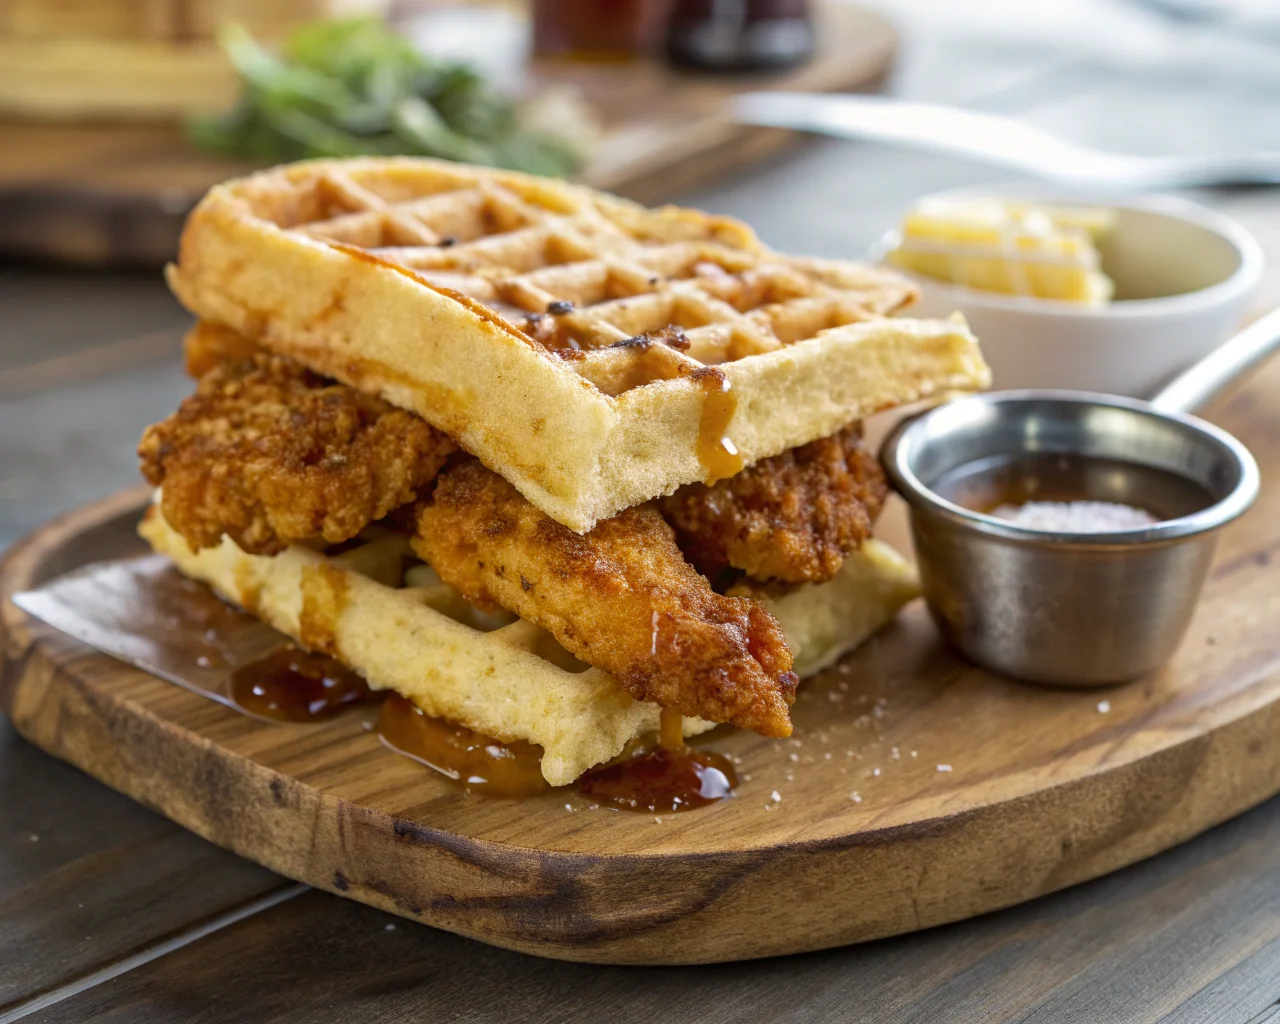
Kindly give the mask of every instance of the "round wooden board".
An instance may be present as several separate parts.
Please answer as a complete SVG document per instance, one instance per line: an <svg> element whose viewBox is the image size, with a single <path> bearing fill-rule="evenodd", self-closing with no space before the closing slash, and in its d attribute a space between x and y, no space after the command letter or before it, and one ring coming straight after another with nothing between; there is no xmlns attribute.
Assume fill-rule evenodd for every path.
<svg viewBox="0 0 1280 1024"><path fill-rule="evenodd" d="M1149 678L1102 692L1024 686L975 669L947 653L919 603L840 666L801 687L794 739L774 742L742 731L711 735L705 744L741 758L742 785L734 798L698 811L661 817L594 809L570 788L525 801L482 799L382 747L357 712L321 726L261 723L103 656L31 619L4 600L5 651L0 698L18 730L31 741L214 842L293 878L464 935L542 956L611 963L654 964L723 961L810 950L911 931L1004 907L1117 869L1174 845L1280 791L1280 576L1273 561L1280 547L1280 361L1229 404L1220 420L1251 444L1270 483L1253 510L1225 534L1197 616L1174 663ZM6 596L83 562L140 551L132 529L146 493L135 490L64 516L17 544L0 567L0 593Z"/></svg>
<svg viewBox="0 0 1280 1024"><path fill-rule="evenodd" d="M733 124L727 103L739 92L763 88L820 92L875 89L893 62L898 39L890 23L877 13L843 2L820 7L819 54L804 67L773 75L695 75L678 72L655 60L622 65L574 63L530 64L524 76L532 86L573 86L594 106L603 123L604 133L593 159L580 176L586 184L652 204L697 187L801 138L794 133ZM179 233L188 210L212 184L253 170L252 164L208 155L191 147L176 124L63 124L0 120L0 151L7 155L0 169L0 255L92 265L159 265L176 256ZM0 60L0 100L5 92L5 70ZM510 55L513 62L525 60L523 47Z"/></svg>

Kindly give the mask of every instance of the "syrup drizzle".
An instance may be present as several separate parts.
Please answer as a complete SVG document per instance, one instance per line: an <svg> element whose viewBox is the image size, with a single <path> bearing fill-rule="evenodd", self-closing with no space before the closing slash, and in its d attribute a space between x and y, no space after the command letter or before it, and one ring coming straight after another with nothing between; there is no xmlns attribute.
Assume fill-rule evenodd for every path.
<svg viewBox="0 0 1280 1024"><path fill-rule="evenodd" d="M405 697L392 692L383 703L378 723L379 737L390 750L415 760L465 786L470 791L497 797L527 797L551 789L541 772L542 748L524 741L503 743L467 728L426 714ZM732 764L720 755L684 746L681 732L682 716L664 709L660 727L662 745L586 773L578 782L579 791L596 802L626 810L664 812L691 810L718 801L731 793L737 781Z"/></svg>
<svg viewBox="0 0 1280 1024"><path fill-rule="evenodd" d="M735 445L725 432L736 411L738 402L731 383L723 372L711 366L698 372L694 378L703 390L704 396L700 418L696 453L707 473L707 484L735 475L743 468L743 459Z"/></svg>
<svg viewBox="0 0 1280 1024"><path fill-rule="evenodd" d="M525 741L503 743L467 728L426 714L411 701L397 693L391 693L383 704L378 723L378 732L383 743L392 750L429 767L473 790L494 796L530 796L550 788L541 772L542 748Z"/></svg>
<svg viewBox="0 0 1280 1024"><path fill-rule="evenodd" d="M148 616L147 628L158 630L178 639L183 645L184 651L199 669L226 669L235 662L223 637L232 633L243 620L242 613L222 601L205 586L175 573L169 573L155 581L158 608L163 608L164 612L153 620Z"/></svg>
<svg viewBox="0 0 1280 1024"><path fill-rule="evenodd" d="M688 747L683 742L682 715L664 707L661 714L658 747L588 772L578 782L579 792L597 802L630 811L665 813L696 809L718 801L730 795L737 784L737 777L731 762L720 754Z"/></svg>
<svg viewBox="0 0 1280 1024"><path fill-rule="evenodd" d="M371 690L363 678L328 656L306 651L293 644L287 644L273 650L263 657L235 669L230 678L230 695L236 706L254 715L272 719L294 722L316 722L331 718L351 706L379 701L383 695Z"/></svg>
<svg viewBox="0 0 1280 1024"><path fill-rule="evenodd" d="M371 690L363 678L332 657L288 643L236 669L230 674L229 695L234 707L261 718L308 723L321 722L357 705L381 703L377 728L381 741L392 751L407 756L464 785L468 790L501 797L528 797L551 789L541 772L542 748L524 741L504 743L454 723L424 714L413 702L396 693ZM578 789L592 801L618 809L663 813L696 809L730 796L738 781L729 759L709 751L691 749L683 743L682 716L674 710L661 709L657 746L587 772L578 782ZM212 594L182 579L183 590L209 596L206 602L175 601L176 606L189 610L181 625L198 625L202 640L196 661L201 667L224 666L218 639L223 617L243 618L243 614L217 600Z"/></svg>
<svg viewBox="0 0 1280 1024"><path fill-rule="evenodd" d="M685 748L683 732L683 716L677 711L671 708L663 707L660 710L659 739L661 747L669 751L678 751Z"/></svg>

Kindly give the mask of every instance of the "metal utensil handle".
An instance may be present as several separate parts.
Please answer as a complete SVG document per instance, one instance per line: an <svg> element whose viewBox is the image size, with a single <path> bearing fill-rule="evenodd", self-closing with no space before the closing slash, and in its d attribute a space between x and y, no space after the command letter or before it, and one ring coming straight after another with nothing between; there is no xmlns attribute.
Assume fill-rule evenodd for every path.
<svg viewBox="0 0 1280 1024"><path fill-rule="evenodd" d="M1151 405L1160 411L1178 413L1194 413L1208 404L1231 386L1237 380L1262 362L1280 347L1280 308L1251 324L1165 386L1151 401Z"/></svg>
<svg viewBox="0 0 1280 1024"><path fill-rule="evenodd" d="M1104 188L1170 188L1202 184L1280 182L1280 152L1259 152L1240 156L1198 155L1155 157L1109 153L1073 143L1019 120L981 111L874 96L781 92L741 93L732 104L733 116L741 123L802 130L842 138L867 139L932 149L1035 174L1045 179L1085 183Z"/></svg>

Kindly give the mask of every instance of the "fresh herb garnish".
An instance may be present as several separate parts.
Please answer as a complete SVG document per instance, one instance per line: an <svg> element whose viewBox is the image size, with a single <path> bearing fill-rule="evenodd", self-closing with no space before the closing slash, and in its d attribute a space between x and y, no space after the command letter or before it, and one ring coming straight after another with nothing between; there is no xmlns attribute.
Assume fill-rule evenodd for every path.
<svg viewBox="0 0 1280 1024"><path fill-rule="evenodd" d="M235 108L222 115L190 119L187 126L190 137L201 147L225 154L272 161L359 155L422 155L557 176L570 175L584 160L582 125L567 125L563 135L522 124L522 110L468 66L427 57L373 16L311 23L291 32L278 54L263 49L241 25L227 24L218 38L242 79L242 94Z"/></svg>

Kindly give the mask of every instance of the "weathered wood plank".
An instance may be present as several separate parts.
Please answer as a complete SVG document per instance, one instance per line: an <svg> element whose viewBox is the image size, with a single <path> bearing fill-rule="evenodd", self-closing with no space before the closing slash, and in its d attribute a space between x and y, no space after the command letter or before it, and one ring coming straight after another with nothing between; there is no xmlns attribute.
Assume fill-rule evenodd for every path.
<svg viewBox="0 0 1280 1024"><path fill-rule="evenodd" d="M598 1022L857 1021L861 1024L991 1024L1019 1021L1053 1024L1080 1021L1154 1022L1170 1011L1172 1022L1246 1021L1280 994L1280 862L1280 799L1141 865L1014 909L898 939L801 956L696 969L594 967L534 959L406 923L386 914L319 893L308 894L29 1018L33 1021L153 1022L194 1019L209 1024L244 1020L249 1006L255 1021L283 1024L316 1020Z"/></svg>
<svg viewBox="0 0 1280 1024"><path fill-rule="evenodd" d="M0 719L0 965L0 1013L36 994L146 946L201 919L253 899L287 883L274 874L220 850L20 740L9 724Z"/></svg>
<svg viewBox="0 0 1280 1024"><path fill-rule="evenodd" d="M219 849L22 741L7 720L0 719L0 965L0 1014L35 995L144 948L195 923L287 885L279 876ZM92 559L97 549L91 537L81 554Z"/></svg>

